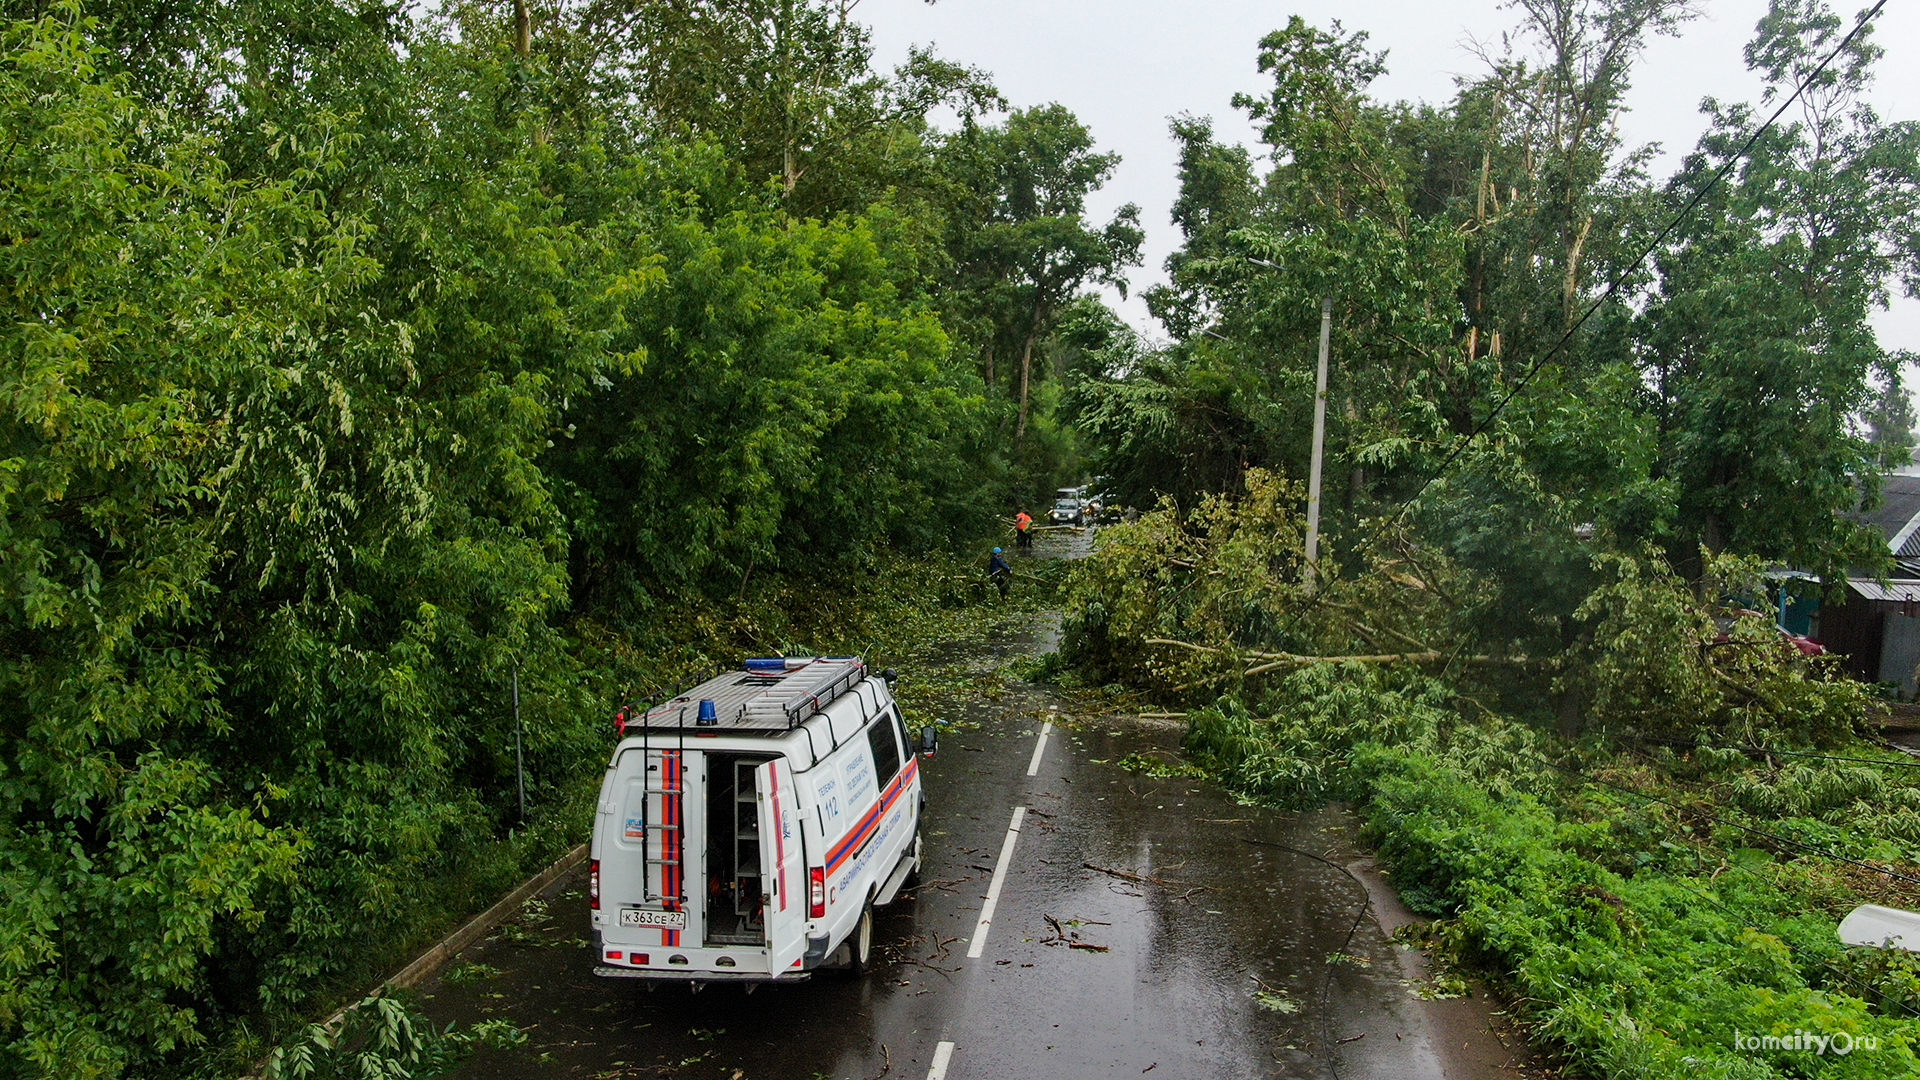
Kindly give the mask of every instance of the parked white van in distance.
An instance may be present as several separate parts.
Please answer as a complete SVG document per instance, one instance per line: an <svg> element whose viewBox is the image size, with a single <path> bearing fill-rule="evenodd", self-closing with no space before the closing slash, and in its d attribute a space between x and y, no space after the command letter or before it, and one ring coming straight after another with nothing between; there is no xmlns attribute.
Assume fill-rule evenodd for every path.
<svg viewBox="0 0 1920 1080"><path fill-rule="evenodd" d="M892 902L920 865L922 796L917 755L891 691L892 671L875 677L858 657L758 658L636 715L621 714L622 735L602 782L590 851L590 905L596 975L693 983L799 981L825 966L864 972L872 957L874 910ZM932 753L935 736L927 730L923 750Z"/></svg>

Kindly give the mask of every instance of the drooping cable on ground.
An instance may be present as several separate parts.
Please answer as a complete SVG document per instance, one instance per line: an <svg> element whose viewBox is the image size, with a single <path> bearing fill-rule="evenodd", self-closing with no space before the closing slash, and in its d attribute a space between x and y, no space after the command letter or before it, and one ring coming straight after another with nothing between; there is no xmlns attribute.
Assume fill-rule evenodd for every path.
<svg viewBox="0 0 1920 1080"><path fill-rule="evenodd" d="M1275 842L1241 837L1245 843L1275 848L1319 862L1341 871L1362 889L1362 902L1340 951L1345 952L1371 904L1371 894L1363 882L1346 867L1308 851ZM1827 972L1860 993L1863 1001L1891 1004L1911 1017L1920 1018L1920 1011L1904 1001L1889 997L1885 991L1847 972L1826 957L1814 957ZM1321 992L1323 1014L1322 1037L1328 1048L1328 1067L1334 1078L1338 1077L1336 1046L1330 1035L1328 1003L1333 970L1329 964ZM1675 881L1679 887L1710 902L1738 922L1745 923L1749 919L1717 897L1681 881ZM1680 809L1684 808L1633 789L1610 784L1577 771L1555 766L1583 781L1620 789L1631 794ZM1748 867L1729 861L1728 866L1751 875L1764 884L1773 885L1762 875ZM1702 853L1689 843L1686 847L1698 861L1702 859ZM1543 763L1554 765L1542 757Z"/></svg>
<svg viewBox="0 0 1920 1080"><path fill-rule="evenodd" d="M1274 848L1313 860L1338 870L1347 877L1361 890L1360 904L1339 951L1344 956L1366 915L1372 907L1372 891L1347 867L1320 855L1285 844L1243 836L1241 840L1248 844ZM1327 1049L1327 1062L1329 1071L1334 1080L1338 1080L1337 1049L1339 1044L1331 1037L1331 1011L1328 1005L1334 972L1334 963L1328 959L1321 992L1322 1040Z"/></svg>

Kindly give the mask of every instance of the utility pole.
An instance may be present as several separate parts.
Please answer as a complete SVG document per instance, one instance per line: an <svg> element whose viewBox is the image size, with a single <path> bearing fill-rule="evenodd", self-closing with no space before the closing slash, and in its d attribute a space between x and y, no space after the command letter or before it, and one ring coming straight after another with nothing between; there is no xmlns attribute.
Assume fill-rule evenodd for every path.
<svg viewBox="0 0 1920 1080"><path fill-rule="evenodd" d="M519 809L519 817L523 823L526 819L526 801L522 727L518 681L518 663L516 659L513 667L512 682L512 692L515 722L515 746Z"/></svg>
<svg viewBox="0 0 1920 1080"><path fill-rule="evenodd" d="M1305 546L1305 579L1310 591L1317 587L1319 523L1321 501L1332 306L1331 295L1323 296L1321 307L1321 326L1316 377ZM1280 265L1265 259L1249 257L1249 263L1271 269L1283 269Z"/></svg>
<svg viewBox="0 0 1920 1080"><path fill-rule="evenodd" d="M1324 444L1331 324L1331 296L1323 297L1321 308L1321 322L1315 392L1305 547L1306 575L1310 588L1317 584L1317 566Z"/></svg>

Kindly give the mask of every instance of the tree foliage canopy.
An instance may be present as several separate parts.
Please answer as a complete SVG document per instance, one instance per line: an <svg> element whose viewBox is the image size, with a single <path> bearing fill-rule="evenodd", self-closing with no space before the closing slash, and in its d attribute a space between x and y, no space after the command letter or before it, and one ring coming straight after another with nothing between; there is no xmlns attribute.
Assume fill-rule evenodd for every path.
<svg viewBox="0 0 1920 1080"><path fill-rule="evenodd" d="M1903 356L1880 346L1867 319L1897 288L1914 291L1919 214L1914 125L1884 123L1859 98L1880 52L1865 31L1810 85L1783 122L1754 138L1767 109L1709 101L1701 145L1665 183L1644 174L1649 151L1622 148L1614 131L1636 59L1651 36L1672 32L1695 12L1677 0L1546 0L1521 5L1521 31L1444 107L1379 102L1367 91L1386 63L1358 33L1294 20L1262 41L1257 61L1273 87L1235 102L1260 128L1268 163L1216 142L1210 121L1176 119L1183 189L1174 214L1185 240L1148 303L1174 336L1172 345L1084 388L1094 462L1143 505L1160 491L1188 504L1207 492L1234 491L1252 467L1305 476L1318 300L1329 295L1335 308L1327 461L1336 532L1422 493L1414 513L1452 553L1510 583L1567 580L1550 604L1564 619L1590 584L1565 540L1574 524L1599 526L1607 544L1658 543L1684 572L1699 575L1701 548L1776 559L1833 579L1851 566L1878 572L1886 554L1848 515L1875 500L1881 468L1902 461L1911 437L1903 426L1873 421L1899 392ZM1747 63L1767 80L1763 105L1788 99L1850 29L1816 0L1779 0L1758 26Z"/></svg>
<svg viewBox="0 0 1920 1080"><path fill-rule="evenodd" d="M977 372L976 297L1019 297L1047 332L1083 282L1112 279L1139 241L1129 216L1102 230L1081 221L1081 200L1114 165L1059 107L1009 114L983 74L922 52L895 73L874 72L864 31L836 3L520 5L452 3L430 12L328 0L0 5L0 299L0 552L0 1074L104 1077L228 1068L375 974L381 963L578 832L577 801L604 751L598 719L655 666L632 658L676 638L678 614L735 602L763 579L800 569L816 581L863 571L883 550L932 551L979 539L1016 485L1012 425L1027 413L1060 444L1053 394L1012 396ZM978 162L926 120L942 104L964 112L971 146L994 146L988 210L973 189ZM520 689L534 815L521 821L515 799L513 685ZM993 265L955 262L974 249L1007 253Z"/></svg>

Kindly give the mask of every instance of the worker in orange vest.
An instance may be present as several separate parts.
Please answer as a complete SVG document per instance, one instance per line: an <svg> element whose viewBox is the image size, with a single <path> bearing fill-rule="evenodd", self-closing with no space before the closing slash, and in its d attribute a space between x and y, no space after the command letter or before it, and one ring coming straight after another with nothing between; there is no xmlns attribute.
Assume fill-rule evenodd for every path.
<svg viewBox="0 0 1920 1080"><path fill-rule="evenodd" d="M1016 546L1023 549L1031 547L1031 528L1033 519L1022 509L1015 516L1016 534Z"/></svg>

